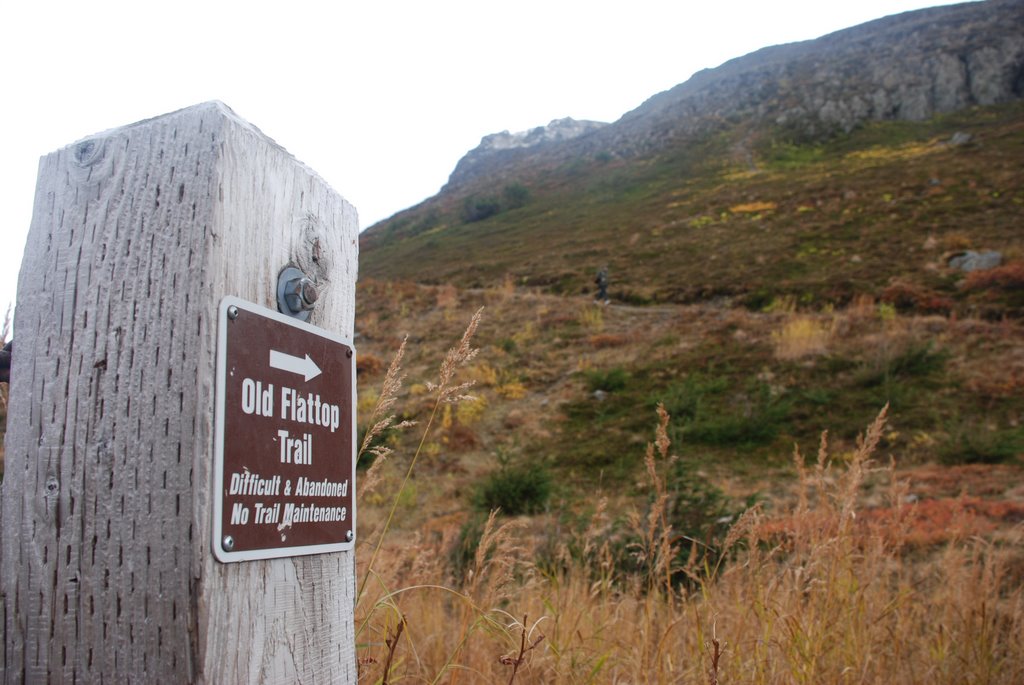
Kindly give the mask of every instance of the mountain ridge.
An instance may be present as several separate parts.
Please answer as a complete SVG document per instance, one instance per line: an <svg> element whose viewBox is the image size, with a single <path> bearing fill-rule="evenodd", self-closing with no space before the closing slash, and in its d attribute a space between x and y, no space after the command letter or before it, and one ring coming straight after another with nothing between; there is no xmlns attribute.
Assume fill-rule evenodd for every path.
<svg viewBox="0 0 1024 685"><path fill-rule="evenodd" d="M1024 97L1024 4L1016 0L988 0L926 9L888 16L810 40L766 47L703 70L670 89L654 95L615 122L569 139L552 139L549 145L525 146L515 150L488 148L487 141L500 133L487 136L457 164L442 192L456 191L516 164L562 147L562 154L583 154L600 150L627 157L645 153L673 138L707 131L724 121L741 117L797 129L803 136L814 137L838 131L847 132L867 120L899 119L917 121L974 105L992 105Z"/></svg>

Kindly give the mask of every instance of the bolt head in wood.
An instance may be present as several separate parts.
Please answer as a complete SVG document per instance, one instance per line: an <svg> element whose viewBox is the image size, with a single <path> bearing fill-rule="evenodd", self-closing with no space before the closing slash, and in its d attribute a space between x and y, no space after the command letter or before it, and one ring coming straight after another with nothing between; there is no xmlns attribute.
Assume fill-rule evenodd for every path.
<svg viewBox="0 0 1024 685"><path fill-rule="evenodd" d="M282 313L304 321L308 320L311 312L318 300L319 294L316 284L301 271L294 267L287 267L279 274L278 287L278 310Z"/></svg>
<svg viewBox="0 0 1024 685"><path fill-rule="evenodd" d="M296 286L296 290L299 297L301 307L304 309L312 309L318 298L318 292L314 283L309 278L301 278Z"/></svg>
<svg viewBox="0 0 1024 685"><path fill-rule="evenodd" d="M318 293L315 284L304 275L302 278L298 278L288 281L285 287L285 303L290 313L294 314L298 314L304 311L309 311L313 309L318 298Z"/></svg>

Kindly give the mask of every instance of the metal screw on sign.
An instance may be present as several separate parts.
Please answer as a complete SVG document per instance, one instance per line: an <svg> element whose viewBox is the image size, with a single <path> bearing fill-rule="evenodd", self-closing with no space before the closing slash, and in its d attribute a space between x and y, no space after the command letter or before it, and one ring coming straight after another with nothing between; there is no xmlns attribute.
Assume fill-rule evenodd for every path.
<svg viewBox="0 0 1024 685"><path fill-rule="evenodd" d="M225 536L222 542L222 546L224 550L229 552L232 551L235 545L235 542L232 536Z"/></svg>
<svg viewBox="0 0 1024 685"><path fill-rule="evenodd" d="M351 529L346 532L346 540L347 542L351 542L354 538L354 533Z"/></svg>
<svg viewBox="0 0 1024 685"><path fill-rule="evenodd" d="M286 267L279 275L277 294L279 312L297 318L303 321L307 321L318 299L319 295L316 284L298 269L294 267Z"/></svg>
<svg viewBox="0 0 1024 685"><path fill-rule="evenodd" d="M239 310L237 306L230 306L227 311L228 319L232 320L236 319L239 313Z"/></svg>

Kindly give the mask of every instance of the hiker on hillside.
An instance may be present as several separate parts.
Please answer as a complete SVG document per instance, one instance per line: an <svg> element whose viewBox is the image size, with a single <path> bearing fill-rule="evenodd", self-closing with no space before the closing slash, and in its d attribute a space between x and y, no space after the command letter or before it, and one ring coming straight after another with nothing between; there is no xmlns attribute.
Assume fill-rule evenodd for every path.
<svg viewBox="0 0 1024 685"><path fill-rule="evenodd" d="M595 280L598 290L595 300L608 305L610 301L607 294L608 278L607 267L602 267L598 272Z"/></svg>

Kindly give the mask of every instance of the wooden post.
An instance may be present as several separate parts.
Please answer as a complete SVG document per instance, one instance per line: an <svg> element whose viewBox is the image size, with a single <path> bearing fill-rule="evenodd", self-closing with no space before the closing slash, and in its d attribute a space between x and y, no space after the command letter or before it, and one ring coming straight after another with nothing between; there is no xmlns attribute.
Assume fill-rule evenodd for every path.
<svg viewBox="0 0 1024 685"><path fill-rule="evenodd" d="M218 304L226 294L275 309L278 272L293 264L318 283L320 296L309 323L350 338L353 330L358 228L355 210L314 173L220 103L208 103L97 135L41 159L32 223L19 281L2 506L0 589L4 621L3 682L210 682L351 683L356 681L353 622L354 554L346 552L222 564L211 553L214 402Z"/></svg>

